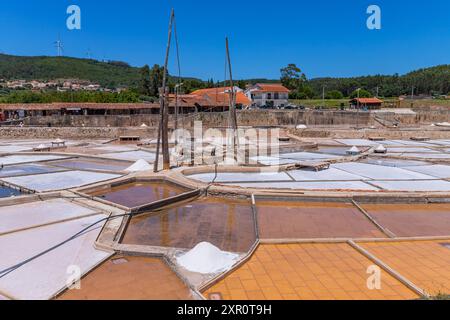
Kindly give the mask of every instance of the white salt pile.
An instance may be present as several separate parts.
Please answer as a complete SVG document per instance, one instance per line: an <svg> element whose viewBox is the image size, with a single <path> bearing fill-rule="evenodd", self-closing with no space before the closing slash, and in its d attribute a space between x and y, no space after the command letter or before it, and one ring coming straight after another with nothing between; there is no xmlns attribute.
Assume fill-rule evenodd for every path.
<svg viewBox="0 0 450 320"><path fill-rule="evenodd" d="M361 153L361 151L355 146L353 146L349 151L348 149L347 154L352 155L357 155Z"/></svg>
<svg viewBox="0 0 450 320"><path fill-rule="evenodd" d="M127 172L133 172L148 171L153 170L153 167L146 161L142 159L136 162L131 166L128 168L124 170Z"/></svg>
<svg viewBox="0 0 450 320"><path fill-rule="evenodd" d="M437 123L436 126L445 127L450 127L450 123L448 122L444 122L442 123Z"/></svg>
<svg viewBox="0 0 450 320"><path fill-rule="evenodd" d="M307 129L307 126L305 125L298 125L297 124L296 129Z"/></svg>
<svg viewBox="0 0 450 320"><path fill-rule="evenodd" d="M141 126L141 128L147 128L148 127L144 122Z"/></svg>
<svg viewBox="0 0 450 320"><path fill-rule="evenodd" d="M38 145L36 149L43 149L47 148L47 146L43 144L40 144L39 147Z"/></svg>
<svg viewBox="0 0 450 320"><path fill-rule="evenodd" d="M375 150L375 153L386 153L387 151L387 150L383 145L379 145Z"/></svg>
<svg viewBox="0 0 450 320"><path fill-rule="evenodd" d="M213 274L223 272L229 270L237 261L239 257L237 254L222 251L210 243L202 242L195 247L194 249L177 258L178 264L189 271L204 274Z"/></svg>

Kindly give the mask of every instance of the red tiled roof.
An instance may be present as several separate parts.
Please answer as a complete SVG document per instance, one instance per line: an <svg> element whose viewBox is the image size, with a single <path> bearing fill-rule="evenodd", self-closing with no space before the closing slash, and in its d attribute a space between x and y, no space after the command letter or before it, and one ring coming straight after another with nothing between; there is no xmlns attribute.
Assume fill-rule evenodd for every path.
<svg viewBox="0 0 450 320"><path fill-rule="evenodd" d="M378 104L383 103L383 101L377 98L356 98L351 101L353 101L358 102L362 104Z"/></svg>
<svg viewBox="0 0 450 320"><path fill-rule="evenodd" d="M230 97L229 92L231 90L230 87L222 87L218 88L213 88L203 89L197 90L186 96L194 97L198 97L196 98L203 100L197 104L204 106L229 106ZM249 105L252 103L245 94L241 91L236 92L236 104Z"/></svg>
<svg viewBox="0 0 450 320"><path fill-rule="evenodd" d="M291 91L285 87L281 84L256 84L255 86L260 88L261 89L256 91L259 92L273 92L284 93L288 93Z"/></svg>

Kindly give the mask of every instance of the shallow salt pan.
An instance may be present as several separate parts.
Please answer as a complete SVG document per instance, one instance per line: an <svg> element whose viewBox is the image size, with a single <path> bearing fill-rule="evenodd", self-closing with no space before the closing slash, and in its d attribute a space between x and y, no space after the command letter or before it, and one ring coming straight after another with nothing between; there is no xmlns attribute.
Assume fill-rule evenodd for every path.
<svg viewBox="0 0 450 320"><path fill-rule="evenodd" d="M293 164L298 162L298 160L288 159L282 159L277 157L263 156L260 156L256 157L251 157L250 160L254 161L266 166L273 166L280 165Z"/></svg>
<svg viewBox="0 0 450 320"><path fill-rule="evenodd" d="M0 207L0 234L30 228L37 226L89 215L95 214L95 211L90 209L73 203L67 200L61 199L51 199L51 200L35 202L17 205L2 207Z"/></svg>
<svg viewBox="0 0 450 320"><path fill-rule="evenodd" d="M24 151L31 151L32 149L32 147L21 146L7 145L5 146L0 146L0 153L12 153Z"/></svg>
<svg viewBox="0 0 450 320"><path fill-rule="evenodd" d="M388 148L387 148L389 153L440 153L437 151L433 150L429 148L421 147L394 147L390 147Z"/></svg>
<svg viewBox="0 0 450 320"><path fill-rule="evenodd" d="M303 160L318 160L333 159L340 158L339 156L328 154L324 154L305 152L300 152L298 153L292 153L280 154L279 157L284 159Z"/></svg>
<svg viewBox="0 0 450 320"><path fill-rule="evenodd" d="M131 151L129 152L111 153L103 154L100 156L107 158L117 159L120 160L137 161L141 159L142 159L148 162L154 162L157 156L153 153L148 152L144 151Z"/></svg>
<svg viewBox="0 0 450 320"><path fill-rule="evenodd" d="M351 174L344 171L333 168L327 170L317 171L309 171L303 170L289 171L289 175L297 181L316 181L314 180L321 181L354 181L363 180L366 179L358 175Z"/></svg>
<svg viewBox="0 0 450 320"><path fill-rule="evenodd" d="M269 173L253 172L251 173L219 173L215 182L219 183L236 182L245 182L282 181L293 181L286 173L277 173L279 172ZM198 174L189 176L189 178L209 183L214 180L215 174L213 173L208 173L204 174Z"/></svg>
<svg viewBox="0 0 450 320"><path fill-rule="evenodd" d="M24 165L7 166L0 170L0 177L11 177L23 175L39 174L44 173L49 173L63 171L65 169L52 167L49 166L37 164L26 164Z"/></svg>
<svg viewBox="0 0 450 320"><path fill-rule="evenodd" d="M0 291L14 299L25 300L48 300L65 287L69 275L68 268L72 266L78 266L82 274L87 272L105 259L112 255L112 253L101 251L94 248L94 243L103 225L98 225L95 229L82 235L74 240L55 250L29 263L14 271L0 280ZM0 259L0 271L11 267L63 241L77 233L89 225L105 217L105 215L91 217L15 233L0 237L0 247L2 251L2 259Z"/></svg>
<svg viewBox="0 0 450 320"><path fill-rule="evenodd" d="M368 140L362 139L337 139L336 141L343 144L347 146L355 146L359 147L364 146L377 146L379 143Z"/></svg>
<svg viewBox="0 0 450 320"><path fill-rule="evenodd" d="M12 155L10 156L0 157L0 164L6 165L17 164L46 161L55 160L67 159L68 157L52 155Z"/></svg>
<svg viewBox="0 0 450 320"><path fill-rule="evenodd" d="M395 191L412 191L410 192L416 191L420 192L425 191L450 191L450 182L439 180L434 180L430 181L371 181L371 184L377 186L386 190Z"/></svg>
<svg viewBox="0 0 450 320"><path fill-rule="evenodd" d="M331 167L338 169L343 170L350 173L362 176L367 178L379 180L413 180L417 179L426 180L430 180L434 179L434 177L411 171L400 168L381 166L374 165L354 162L355 163L345 163L335 164Z"/></svg>
<svg viewBox="0 0 450 320"><path fill-rule="evenodd" d="M349 181L341 182L331 181L329 182L292 182L270 183L232 183L232 185L247 188L268 189L266 188L275 189L287 189L310 190L352 190L371 191L375 191L380 190L375 187L359 181Z"/></svg>
<svg viewBox="0 0 450 320"><path fill-rule="evenodd" d="M404 154L404 156L416 158L423 159L450 159L450 154L446 154L440 153L442 154L420 154L412 153L410 154Z"/></svg>
<svg viewBox="0 0 450 320"><path fill-rule="evenodd" d="M68 171L66 172L62 172L46 174L16 177L1 179L4 181L10 183L32 190L40 192L67 189L78 187L103 181L118 178L121 176L119 175L102 173L79 171Z"/></svg>
<svg viewBox="0 0 450 320"><path fill-rule="evenodd" d="M450 166L442 165L431 165L429 166L408 167L407 170L408 170L425 174L438 178L440 178L445 179L450 178Z"/></svg>

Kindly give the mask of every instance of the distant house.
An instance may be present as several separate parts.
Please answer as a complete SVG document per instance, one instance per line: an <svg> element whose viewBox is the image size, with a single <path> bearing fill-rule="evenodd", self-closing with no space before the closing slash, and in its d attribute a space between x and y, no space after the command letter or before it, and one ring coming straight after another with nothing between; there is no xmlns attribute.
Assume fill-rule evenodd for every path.
<svg viewBox="0 0 450 320"><path fill-rule="evenodd" d="M372 110L381 109L383 104L383 101L377 98L355 98L350 101L350 105L352 108L356 108Z"/></svg>
<svg viewBox="0 0 450 320"><path fill-rule="evenodd" d="M252 106L260 108L265 107L273 108L274 107L278 108L287 106L289 99L289 89L280 84L256 84L246 89L245 94L252 102Z"/></svg>

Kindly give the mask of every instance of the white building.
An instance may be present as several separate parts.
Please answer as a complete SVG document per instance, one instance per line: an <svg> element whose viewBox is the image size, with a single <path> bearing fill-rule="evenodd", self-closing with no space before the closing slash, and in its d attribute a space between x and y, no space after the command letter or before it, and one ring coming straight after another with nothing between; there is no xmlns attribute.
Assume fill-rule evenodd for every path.
<svg viewBox="0 0 450 320"><path fill-rule="evenodd" d="M256 84L248 88L245 92L246 96L252 101L252 106L260 108L263 107L274 108L272 107L278 108L287 106L289 101L289 89L280 84Z"/></svg>

